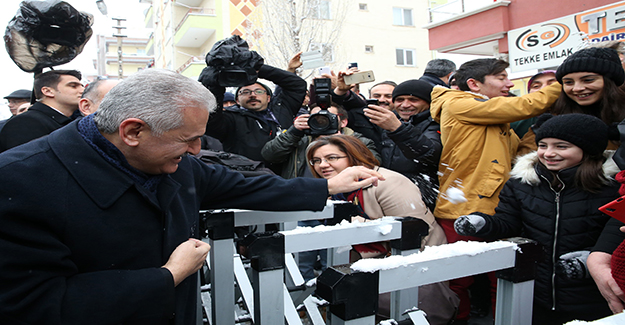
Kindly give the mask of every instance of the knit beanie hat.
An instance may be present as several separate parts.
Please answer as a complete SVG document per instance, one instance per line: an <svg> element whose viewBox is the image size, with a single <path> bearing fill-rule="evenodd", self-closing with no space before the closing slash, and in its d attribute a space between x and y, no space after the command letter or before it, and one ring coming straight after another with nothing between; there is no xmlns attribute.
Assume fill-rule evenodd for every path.
<svg viewBox="0 0 625 325"><path fill-rule="evenodd" d="M392 100L395 101L396 97L404 95L409 95L417 97L424 100L428 103L431 103L431 94L433 86L427 82L415 79L413 79L401 83L395 87L392 93Z"/></svg>
<svg viewBox="0 0 625 325"><path fill-rule="evenodd" d="M536 74L530 78L527 84L527 91L530 92L532 84L536 78L537 78L546 74L556 74L556 71L554 70L545 70Z"/></svg>
<svg viewBox="0 0 625 325"><path fill-rule="evenodd" d="M558 68L556 72L556 79L561 83L564 76L570 73L581 72L592 72L597 73L614 81L617 86L622 85L625 80L625 72L622 66L618 53L614 50L610 48L595 48L594 47L580 50L574 53L566 59Z"/></svg>
<svg viewBox="0 0 625 325"><path fill-rule="evenodd" d="M581 148L586 154L593 155L601 155L606 148L608 143L608 126L601 120L591 115L575 113L564 114L551 117L547 114L540 116L538 120L547 119L544 123L541 124L535 132L536 134L535 140L537 144L542 138L555 138L569 142Z"/></svg>
<svg viewBox="0 0 625 325"><path fill-rule="evenodd" d="M610 261L611 267L611 272L613 277L615 281L621 289L621 290L625 291L625 241L623 241L617 248L613 253Z"/></svg>

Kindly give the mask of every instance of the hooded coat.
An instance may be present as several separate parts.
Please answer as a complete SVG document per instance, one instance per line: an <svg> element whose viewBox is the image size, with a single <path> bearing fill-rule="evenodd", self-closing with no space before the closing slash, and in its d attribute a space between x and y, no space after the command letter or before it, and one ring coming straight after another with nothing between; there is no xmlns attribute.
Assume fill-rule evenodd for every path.
<svg viewBox="0 0 625 325"><path fill-rule="evenodd" d="M561 91L561 84L555 83L539 91L519 97L498 97L489 99L483 95L440 87L434 87L430 109L433 119L440 124L443 149L438 170L439 175L440 191L434 214L437 218L454 219L475 211L492 214L498 202L498 196L508 178L519 141L518 137L511 129L509 123L541 114L556 101ZM467 202L459 203L448 200L446 193L450 187L461 189Z"/></svg>
<svg viewBox="0 0 625 325"><path fill-rule="evenodd" d="M578 166L568 168L555 173L548 171L538 160L537 152L533 152L519 158L500 196L500 200L493 216L482 214L486 221L485 225L477 232L476 236L493 239L521 236L534 240L543 245L545 252L544 260L538 261L535 281L534 302L548 309L553 309L557 312L579 312L580 310L605 311L605 316L611 314L606 302L590 277L583 279L570 279L555 271L555 265L560 256L566 253L582 250L590 250L595 244L610 217L600 212L598 208L618 197L618 183L611 181L594 194L575 187L574 179ZM609 158L603 166L604 177L610 179L620 170ZM558 178L562 186L551 185L554 177Z"/></svg>

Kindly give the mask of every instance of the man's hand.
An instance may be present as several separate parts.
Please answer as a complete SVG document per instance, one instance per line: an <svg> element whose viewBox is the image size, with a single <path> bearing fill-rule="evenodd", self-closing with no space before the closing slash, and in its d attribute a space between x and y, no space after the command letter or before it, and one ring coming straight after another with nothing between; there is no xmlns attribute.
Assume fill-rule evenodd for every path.
<svg viewBox="0 0 625 325"><path fill-rule="evenodd" d="M308 124L309 114L303 114L298 116L297 116L293 123L293 126L297 129L301 131L303 131L311 128L309 126Z"/></svg>
<svg viewBox="0 0 625 325"><path fill-rule="evenodd" d="M350 84L346 84L344 78L346 75L350 75L354 73L354 72L358 72L358 68L350 68L349 70L345 71L339 71L338 76L335 76L333 82L332 86L336 95L341 96L345 95L351 88L355 86L356 85Z"/></svg>
<svg viewBox="0 0 625 325"><path fill-rule="evenodd" d="M190 275L198 271L202 266L210 249L210 245L199 240L195 239L189 239L189 240L179 245L171 254L168 261L163 267L169 270L173 277L175 286L176 286Z"/></svg>
<svg viewBox="0 0 625 325"><path fill-rule="evenodd" d="M397 117L393 111L389 110L377 105L368 105L369 108L364 108L364 114L373 124L377 125L383 129L391 132L395 131L400 127L402 123Z"/></svg>
<svg viewBox="0 0 625 325"><path fill-rule="evenodd" d="M345 169L335 176L328 180L328 190L330 195L334 194L350 192L369 185L377 186L378 180L384 181L384 177L379 173L371 169L361 166L353 166Z"/></svg>
<svg viewBox="0 0 625 325"><path fill-rule="evenodd" d="M486 222L484 218L479 215L472 214L470 215L464 215L455 220L454 225L454 229L457 234L464 236L472 236L476 234L479 230L483 228Z"/></svg>
<svg viewBox="0 0 625 325"><path fill-rule="evenodd" d="M289 60L288 64L287 71L294 73L296 73L296 69L300 67L303 64L301 60L301 56L302 52L301 51L297 53Z"/></svg>
<svg viewBox="0 0 625 325"><path fill-rule="evenodd" d="M625 295L613 278L611 272L610 264L611 260L611 255L603 252L592 252L587 259L587 266L590 273L602 295L606 300L612 312L616 314L624 311Z"/></svg>

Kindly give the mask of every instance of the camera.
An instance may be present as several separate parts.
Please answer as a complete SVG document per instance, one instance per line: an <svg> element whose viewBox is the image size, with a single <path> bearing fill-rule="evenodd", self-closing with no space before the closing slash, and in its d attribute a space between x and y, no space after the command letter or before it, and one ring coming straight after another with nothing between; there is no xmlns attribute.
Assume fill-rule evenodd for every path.
<svg viewBox="0 0 625 325"><path fill-rule="evenodd" d="M329 135L337 133L339 130L339 121L338 116L328 111L328 109L331 105L331 80L328 78L319 78L313 80L314 84L315 103L321 108L320 112L311 115L308 120L308 126L311 128L305 133L312 135Z"/></svg>
<svg viewBox="0 0 625 325"><path fill-rule="evenodd" d="M251 73L240 67L236 66L230 66L224 68L219 72L218 77L218 82L220 86L225 87L239 87L247 85L252 84L256 81L257 75L253 72Z"/></svg>
<svg viewBox="0 0 625 325"><path fill-rule="evenodd" d="M367 99L366 101L367 105L379 105L379 99Z"/></svg>

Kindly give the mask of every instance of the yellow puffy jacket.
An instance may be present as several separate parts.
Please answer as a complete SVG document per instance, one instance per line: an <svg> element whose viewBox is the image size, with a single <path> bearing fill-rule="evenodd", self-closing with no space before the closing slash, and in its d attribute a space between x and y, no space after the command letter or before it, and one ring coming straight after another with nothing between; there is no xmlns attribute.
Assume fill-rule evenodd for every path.
<svg viewBox="0 0 625 325"><path fill-rule="evenodd" d="M508 123L539 115L554 104L560 93L561 87L560 83L555 83L539 91L519 97L498 97L489 99L483 95L440 87L435 87L432 92L431 113L434 120L440 123L443 148L439 166L440 191L434 213L437 218L452 219L477 211L492 215L498 203L498 195L508 178L519 142L519 138L510 127ZM458 202L461 196L447 196L450 186L462 191L467 202Z"/></svg>

